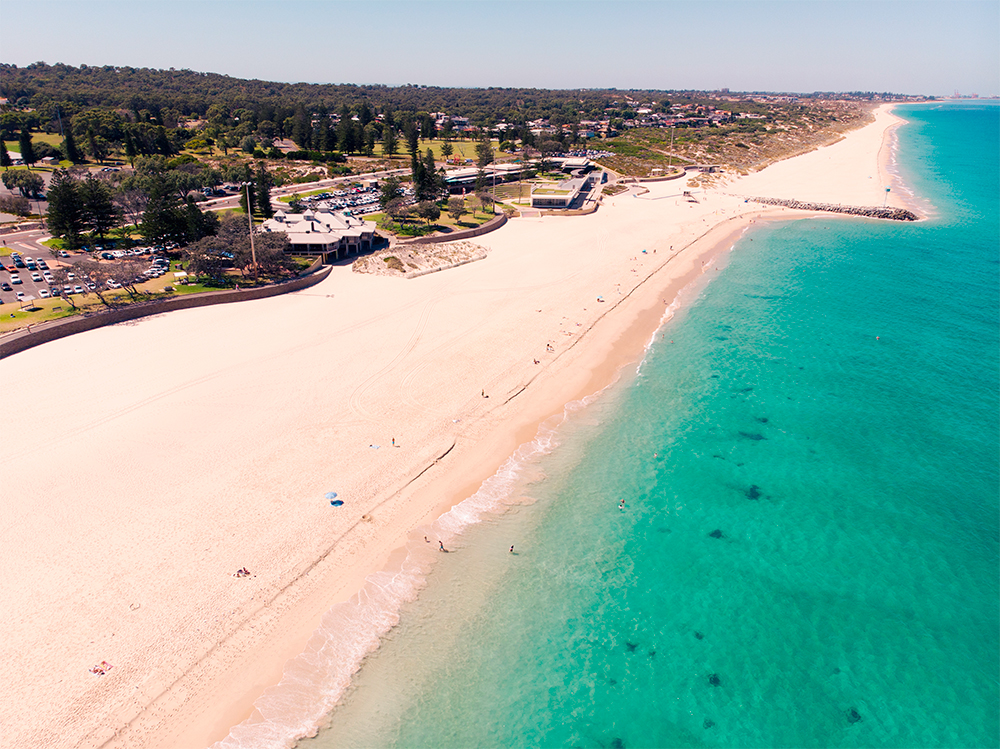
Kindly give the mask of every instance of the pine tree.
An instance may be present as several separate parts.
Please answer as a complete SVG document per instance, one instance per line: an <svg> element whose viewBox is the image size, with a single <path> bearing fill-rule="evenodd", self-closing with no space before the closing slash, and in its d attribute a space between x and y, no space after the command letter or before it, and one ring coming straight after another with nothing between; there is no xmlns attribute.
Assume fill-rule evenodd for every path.
<svg viewBox="0 0 1000 749"><path fill-rule="evenodd" d="M273 180L263 164L259 164L255 181L256 201L259 215L266 219L272 218L274 212L271 205L270 194L270 189L273 184Z"/></svg>
<svg viewBox="0 0 1000 749"><path fill-rule="evenodd" d="M12 161L10 157L5 144L1 138L0 140L0 167L6 168L12 165Z"/></svg>
<svg viewBox="0 0 1000 749"><path fill-rule="evenodd" d="M137 153L137 149L131 134L127 129L124 134L124 145L125 153L131 165L134 169L134 160Z"/></svg>
<svg viewBox="0 0 1000 749"><path fill-rule="evenodd" d="M354 125L351 113L346 104L341 106L339 114L340 119L337 129L337 139L340 151L343 153L354 153L362 144L355 142L355 136Z"/></svg>
<svg viewBox="0 0 1000 749"><path fill-rule="evenodd" d="M418 201L426 200L423 194L423 190L425 182L424 173L424 165L422 161L418 159L414 152L411 156L411 177L415 192L415 196Z"/></svg>
<svg viewBox="0 0 1000 749"><path fill-rule="evenodd" d="M382 153L384 157L392 158L396 154L398 147L398 142L395 130L395 125L391 111L386 111L383 126L382 149Z"/></svg>
<svg viewBox="0 0 1000 749"><path fill-rule="evenodd" d="M161 125L156 128L155 143L157 152L165 156L171 155L173 151L172 147L167 137L164 127Z"/></svg>
<svg viewBox="0 0 1000 749"><path fill-rule="evenodd" d="M373 119L372 111L367 102L363 102L358 113L359 120L363 128L367 126Z"/></svg>
<svg viewBox="0 0 1000 749"><path fill-rule="evenodd" d="M100 136L96 135L94 129L90 128L87 135L87 147L90 155L100 163L103 163L103 160L106 155L106 150L104 146L104 141Z"/></svg>
<svg viewBox="0 0 1000 749"><path fill-rule="evenodd" d="M445 190L443 179L437 170L433 152L432 149L428 148L424 158L424 175L427 199L432 200L437 200Z"/></svg>
<svg viewBox="0 0 1000 749"><path fill-rule="evenodd" d="M407 116L403 124L404 134L411 157L416 158L419 142L419 133L415 126L411 117Z"/></svg>
<svg viewBox="0 0 1000 749"><path fill-rule="evenodd" d="M52 235L63 239L69 249L74 249L79 245L80 235L84 227L84 217L83 204L78 183L66 170L59 169L55 172L48 190L48 201L47 226Z"/></svg>
<svg viewBox="0 0 1000 749"><path fill-rule="evenodd" d="M317 125L316 137L314 139L314 143L317 149L321 151L333 151L336 147L336 135L332 128L329 117L324 115Z"/></svg>
<svg viewBox="0 0 1000 749"><path fill-rule="evenodd" d="M187 236L187 221L175 191L170 187L164 179L157 177L149 181L149 198L139 230L147 240L155 242L184 241Z"/></svg>
<svg viewBox="0 0 1000 749"><path fill-rule="evenodd" d="M77 187L82 206L83 220L85 225L103 241L108 232L116 225L119 215L112 199L112 194L109 186L91 173Z"/></svg>
<svg viewBox="0 0 1000 749"><path fill-rule="evenodd" d="M36 160L32 144L32 137L25 126L21 130L19 138L19 145L22 160L29 170L31 166Z"/></svg>
<svg viewBox="0 0 1000 749"><path fill-rule="evenodd" d="M74 136L71 129L67 129L62 146L62 150L64 158L74 164L82 163L81 155L76 145Z"/></svg>

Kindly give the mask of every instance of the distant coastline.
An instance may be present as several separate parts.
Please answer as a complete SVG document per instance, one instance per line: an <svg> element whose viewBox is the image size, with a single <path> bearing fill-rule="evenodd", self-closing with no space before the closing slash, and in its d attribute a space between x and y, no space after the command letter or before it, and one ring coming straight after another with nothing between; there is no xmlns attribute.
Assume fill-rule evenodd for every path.
<svg viewBox="0 0 1000 749"><path fill-rule="evenodd" d="M311 292L149 318L137 326L105 328L29 351L0 363L12 388L45 387L68 355L82 372L100 368L106 402L67 410L57 397L30 418L52 419L58 409L67 438L54 445L29 435L4 469L19 518L59 517L48 533L22 532L41 546L26 550L16 537L3 556L36 594L7 593L4 608L25 614L10 626L6 655L42 662L36 632L44 632L50 670L34 670L18 682L2 716L5 725L32 726L76 743L152 747L204 745L233 734L278 733L285 744L310 731L384 629L394 624L399 601L413 595L436 549L421 539L448 541L467 519L463 503L502 474L512 454L540 439L569 403L585 401L613 381L622 367L638 360L679 292L711 271L714 261L752 223L814 215L782 207L751 204L724 191L811 200L872 205L884 198L883 188L871 176L890 117L884 114L836 144L685 199L676 183L648 183L652 201L621 193L589 217L518 219L477 240L489 248L488 259L408 281L362 275L340 267ZM31 457L43 450L60 469L44 496L32 491ZM101 565L93 565L93 549L58 540L93 537L92 517L101 517ZM303 705L284 703L280 684L310 682ZM76 665L90 660L115 666L99 682ZM128 613L121 612L123 592L106 587L109 574L127 581ZM129 465L129 474L94 473L98 465ZM161 461L160 442L177 445L171 466ZM322 497L333 488L346 504L334 509ZM73 596L65 593L64 569L74 569ZM328 639L331 621L352 637ZM72 493L73 518L58 513ZM192 558L168 552L179 547L197 550ZM31 744L37 734L22 733L11 739ZM251 575L234 583L235 569L248 569ZM70 621L76 640L60 636ZM32 724L24 710L49 722Z"/></svg>

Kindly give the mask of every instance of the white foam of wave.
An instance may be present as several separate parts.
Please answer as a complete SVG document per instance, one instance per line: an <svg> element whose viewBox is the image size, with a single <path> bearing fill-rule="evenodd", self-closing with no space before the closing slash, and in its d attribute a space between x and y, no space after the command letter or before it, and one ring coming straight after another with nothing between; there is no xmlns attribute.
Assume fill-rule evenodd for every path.
<svg viewBox="0 0 1000 749"><path fill-rule="evenodd" d="M644 353L636 368L636 375L640 375L648 357L649 353L665 325L674 317L679 310L692 302L697 295L701 293L705 283L703 276L707 270L714 267L719 258L724 256L733 250L751 226L747 225L742 229L738 240L722 251L717 255L710 257L704 264L702 274L697 276L680 290L671 303L666 306L656 328L647 341L644 347Z"/></svg>
<svg viewBox="0 0 1000 749"><path fill-rule="evenodd" d="M900 170L899 159L900 144L899 137L899 127L892 130L889 136L889 150L890 156L886 165L886 170L890 179L890 188L904 195L904 204L915 207L917 211L927 217L936 215L936 209L930 201L917 195L907 182L903 178Z"/></svg>
<svg viewBox="0 0 1000 749"><path fill-rule="evenodd" d="M362 590L349 601L335 606L327 612L302 653L286 665L281 681L264 692L254 705L259 714L234 727L226 738L213 745L211 749L291 749L300 738L314 735L326 716L346 691L365 657L377 648L381 638L397 624L402 604L413 600L424 585L438 548L423 541L424 534L447 543L489 514L501 513L513 500L513 490L529 463L551 452L558 445L557 430L571 414L584 408L598 398L602 391L566 405L562 414L548 420L540 426L535 439L520 446L475 493L438 518L429 529L419 529L407 543L404 561L398 568L379 571L368 576Z"/></svg>

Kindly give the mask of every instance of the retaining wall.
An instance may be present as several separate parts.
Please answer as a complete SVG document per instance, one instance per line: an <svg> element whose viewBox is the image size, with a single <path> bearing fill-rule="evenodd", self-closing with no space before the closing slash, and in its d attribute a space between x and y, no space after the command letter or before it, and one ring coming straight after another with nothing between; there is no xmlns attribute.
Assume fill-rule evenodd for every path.
<svg viewBox="0 0 1000 749"><path fill-rule="evenodd" d="M0 227L0 234L7 234L38 229L42 228L42 224L38 222L33 222L29 223L25 223L14 225Z"/></svg>
<svg viewBox="0 0 1000 749"><path fill-rule="evenodd" d="M681 178L686 176L687 172L682 169L679 173L657 177L643 177L637 179L640 183L669 181Z"/></svg>
<svg viewBox="0 0 1000 749"><path fill-rule="evenodd" d="M428 236L398 242L398 244L408 245L413 244L421 244L440 243L476 237L498 229L506 223L507 217L505 213L501 213L478 227L449 234Z"/></svg>
<svg viewBox="0 0 1000 749"><path fill-rule="evenodd" d="M28 330L11 333L0 340L0 359L41 344L88 330L176 310L259 299L275 296L311 287L323 280L332 272L332 266L323 266L320 270L282 283L246 289L203 292L194 294L173 296L168 298L53 321L33 326Z"/></svg>

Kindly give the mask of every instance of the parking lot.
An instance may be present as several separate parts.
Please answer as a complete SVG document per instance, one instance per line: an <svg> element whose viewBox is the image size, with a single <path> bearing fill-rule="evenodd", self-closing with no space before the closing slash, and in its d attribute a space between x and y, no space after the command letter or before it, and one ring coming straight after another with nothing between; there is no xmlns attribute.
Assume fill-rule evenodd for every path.
<svg viewBox="0 0 1000 749"><path fill-rule="evenodd" d="M379 203L380 190L375 187L360 187L323 193L302 199L302 203L313 209L324 209L334 211L348 211L354 215L360 215L377 212L381 210Z"/></svg>
<svg viewBox="0 0 1000 749"><path fill-rule="evenodd" d="M58 279L56 274L64 268L70 268L73 260L90 257L90 254L71 254L64 251L38 251L38 255L28 255L12 250L9 255L0 255L0 304L19 304L31 301L91 292L97 288L96 283L85 277L79 277L72 269L68 271L65 279ZM149 266L137 277L145 281L160 277L169 270L169 261L157 251L165 248L140 247L126 250L95 249L91 256L95 259L100 258L104 261L138 260L149 261ZM121 283L114 281L107 281L104 290L121 288Z"/></svg>
<svg viewBox="0 0 1000 749"><path fill-rule="evenodd" d="M65 258L59 258L57 252L40 253L37 257L24 255L13 250L9 256L0 256L0 262L4 266L0 271L0 302L8 303L48 298L53 295L54 288L62 289L62 285L57 285L51 271L68 263L68 252ZM71 293L77 283L75 279L70 284Z"/></svg>

